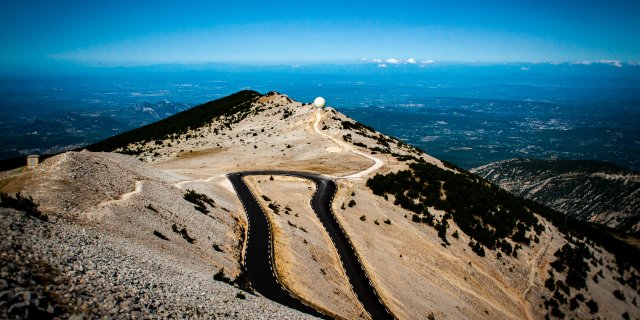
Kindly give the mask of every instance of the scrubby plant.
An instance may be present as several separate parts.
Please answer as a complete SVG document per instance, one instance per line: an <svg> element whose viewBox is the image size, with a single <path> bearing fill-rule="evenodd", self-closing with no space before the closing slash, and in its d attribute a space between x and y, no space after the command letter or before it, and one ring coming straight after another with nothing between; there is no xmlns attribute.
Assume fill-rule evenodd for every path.
<svg viewBox="0 0 640 320"><path fill-rule="evenodd" d="M268 208L272 210L275 214L279 215L279 210L280 206L278 204L274 203L269 203Z"/></svg>
<svg viewBox="0 0 640 320"><path fill-rule="evenodd" d="M415 158L416 162L408 164L410 169L384 175L378 174L368 180L366 184L374 194L381 196L394 195L394 204L417 214L411 219L416 222L426 222L439 228L439 233L443 236L444 223L434 224L429 211L430 207L448 212L460 229L481 245L490 249L497 249L504 239L510 238L514 241L526 244L530 242L527 231L539 233L544 228L533 214L527 207L525 201L510 194L496 186L466 172L456 173L442 169ZM512 250L504 249L508 254L512 254ZM446 199L441 197L442 192L447 195ZM421 218L426 216L426 221Z"/></svg>
<svg viewBox="0 0 640 320"><path fill-rule="evenodd" d="M186 227L181 227L183 228L178 227L175 223L172 226L172 231L180 235L188 242L192 244L195 243L196 239L189 236L188 231L187 233Z"/></svg>
<svg viewBox="0 0 640 320"><path fill-rule="evenodd" d="M599 308L598 304L592 299L587 302L586 303L587 307L588 307L591 314L595 314L598 312Z"/></svg>
<svg viewBox="0 0 640 320"><path fill-rule="evenodd" d="M624 301L625 299L624 293L618 289L617 289L613 291L613 295L619 300Z"/></svg>
<svg viewBox="0 0 640 320"><path fill-rule="evenodd" d="M231 279L225 275L224 270L224 268L223 268L218 271L218 272L214 274L213 278L214 280L223 282L227 283L231 283Z"/></svg>
<svg viewBox="0 0 640 320"><path fill-rule="evenodd" d="M194 208L199 211L205 214L209 213L208 209L206 208L205 203L211 205L209 206L215 207L215 201L208 196L207 195L198 193L193 190L188 190L183 196L185 200L195 204Z"/></svg>
<svg viewBox="0 0 640 320"><path fill-rule="evenodd" d="M169 239L164 235L158 231L156 230L154 230L153 234L157 237L161 239L166 240L168 241Z"/></svg>
<svg viewBox="0 0 640 320"><path fill-rule="evenodd" d="M567 271L566 284L570 287L581 289L586 287L586 278L590 269L588 262L588 260L592 258L592 254L585 244L580 242L574 245L568 243L554 253L554 256L558 258L550 264L552 268L559 272L564 272L565 268Z"/></svg>
<svg viewBox="0 0 640 320"><path fill-rule="evenodd" d="M15 194L15 197L12 197L5 193L0 193L0 207L17 209L16 210L25 212L28 215L42 221L48 221L48 217L38 210L38 204L36 204L31 196L27 197L22 196L20 192Z"/></svg>

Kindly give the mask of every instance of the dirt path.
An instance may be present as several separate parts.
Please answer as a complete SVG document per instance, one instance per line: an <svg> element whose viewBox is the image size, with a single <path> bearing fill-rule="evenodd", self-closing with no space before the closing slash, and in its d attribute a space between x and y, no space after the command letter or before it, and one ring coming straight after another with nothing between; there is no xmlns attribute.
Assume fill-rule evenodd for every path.
<svg viewBox="0 0 640 320"><path fill-rule="evenodd" d="M127 200L132 196L141 192L142 190L142 181L136 181L135 184L135 190L128 193L123 194L119 199L110 200L101 202L96 206L98 207L102 207L106 206L110 204L118 204L123 202Z"/></svg>
<svg viewBox="0 0 640 320"><path fill-rule="evenodd" d="M535 276L537 272L537 266L539 262L541 256L546 253L550 244L554 238L554 234L552 229L550 229L545 223L545 227L551 232L551 236L544 246L540 249L531 262L529 277L529 283L527 287L523 292L523 297L526 298L526 296L532 287L535 280Z"/></svg>
<svg viewBox="0 0 640 320"><path fill-rule="evenodd" d="M316 133L325 137L333 141L337 144L343 149L367 158L374 163L368 168L362 171L345 176L339 177L346 179L359 179L368 175L376 171L381 168L385 165L384 161L363 152L346 143L326 134L321 131L319 126L322 118L322 111L318 110L316 113L316 119L313 126Z"/></svg>

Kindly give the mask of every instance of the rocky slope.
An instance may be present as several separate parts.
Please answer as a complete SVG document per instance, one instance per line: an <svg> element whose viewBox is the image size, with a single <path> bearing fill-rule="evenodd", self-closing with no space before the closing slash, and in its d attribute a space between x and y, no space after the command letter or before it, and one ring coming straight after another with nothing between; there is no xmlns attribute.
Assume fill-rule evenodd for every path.
<svg viewBox="0 0 640 320"><path fill-rule="evenodd" d="M244 212L225 175L234 171L268 169L311 171L333 178L339 186L332 207L383 302L397 318L482 319L596 318L640 317L638 262L613 249L619 242L587 227L563 223L552 210L503 194L481 180L405 144L354 121L332 108L320 111L278 93L260 94L249 90L217 101L92 146L91 150L122 152L71 152L49 158L36 170L21 169L0 173L0 191L9 193L1 202L1 221L0 318L24 318L30 315L124 318L305 318L309 317L246 291L241 265L247 223ZM276 223L276 271L295 292L340 318L365 317L335 263L335 250L310 214L305 182L276 177L268 182L254 182L254 190L281 204L281 212L265 210ZM37 209L13 198L15 191L34 198ZM384 177L404 182L395 186L384 183ZM423 175L426 167L434 175ZM519 219L509 218L517 211Z"/></svg>
<svg viewBox="0 0 640 320"><path fill-rule="evenodd" d="M493 163L473 169L471 171L513 193L539 202L578 219L601 223L628 234L640 235L640 174L616 165L604 162L590 161L513 159Z"/></svg>

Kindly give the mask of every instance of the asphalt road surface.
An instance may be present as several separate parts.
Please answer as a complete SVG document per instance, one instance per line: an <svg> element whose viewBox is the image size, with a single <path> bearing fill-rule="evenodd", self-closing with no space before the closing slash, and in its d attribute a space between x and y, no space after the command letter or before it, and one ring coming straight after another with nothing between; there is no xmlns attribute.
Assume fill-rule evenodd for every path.
<svg viewBox="0 0 640 320"><path fill-rule="evenodd" d="M326 318L331 318L319 312L293 296L277 281L272 253L273 247L268 220L260 205L243 180L242 176L257 175L280 175L300 177L311 180L316 184L316 192L311 200L310 204L332 240L336 248L345 271L356 295L364 307L374 320L381 319L394 319L392 315L380 300L345 233L336 220L331 210L331 203L337 189L335 182L325 177L311 173L287 171L246 171L228 174L228 177L241 201L247 214L249 223L246 249L244 262L248 277L253 288L265 297L277 302L307 313Z"/></svg>

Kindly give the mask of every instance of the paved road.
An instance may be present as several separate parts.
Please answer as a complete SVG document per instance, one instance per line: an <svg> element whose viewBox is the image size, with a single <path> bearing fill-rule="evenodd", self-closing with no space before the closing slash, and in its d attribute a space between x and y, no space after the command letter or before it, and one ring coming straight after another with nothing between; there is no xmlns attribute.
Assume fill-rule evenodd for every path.
<svg viewBox="0 0 640 320"><path fill-rule="evenodd" d="M262 211L261 207L247 186L242 179L243 173L234 173L227 175L241 201L247 215L249 225L247 235L247 239L244 262L244 267L252 287L263 296L279 303L312 315L324 318L329 318L319 313L313 308L305 304L290 294L277 280L275 273L275 268L272 264L273 258L271 251L272 245L269 223L266 216Z"/></svg>
<svg viewBox="0 0 640 320"><path fill-rule="evenodd" d="M346 235L336 220L331 210L331 204L337 188L335 182L325 177L311 173L286 171L245 171L227 175L247 212L249 223L249 228L245 258L245 266L250 281L255 290L270 299L302 311L317 315L319 313L312 309L290 295L277 281L272 264L272 244L269 225L265 214L251 192L242 179L243 176L256 175L277 175L294 176L312 180L316 185L316 192L311 200L311 206L328 233L336 248L343 266L355 293L362 304L374 320L394 318L378 297L354 251Z"/></svg>

